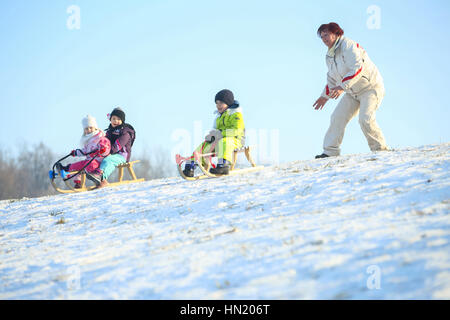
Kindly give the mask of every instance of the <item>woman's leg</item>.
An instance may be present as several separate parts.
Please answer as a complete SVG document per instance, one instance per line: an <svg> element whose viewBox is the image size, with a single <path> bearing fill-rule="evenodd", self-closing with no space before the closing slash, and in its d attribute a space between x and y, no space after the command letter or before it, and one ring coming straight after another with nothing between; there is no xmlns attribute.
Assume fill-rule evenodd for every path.
<svg viewBox="0 0 450 320"><path fill-rule="evenodd" d="M102 176L103 180L106 180L115 169L117 166L121 164L126 162L125 158L119 154L113 154L108 156L103 159L100 165L100 169L102 172Z"/></svg>
<svg viewBox="0 0 450 320"><path fill-rule="evenodd" d="M330 156L336 156L340 155L340 146L344 137L345 129L349 121L357 114L359 107L359 102L348 94L346 93L340 101L336 107L331 117L330 125L328 130L325 136L323 145L324 153Z"/></svg>
<svg viewBox="0 0 450 320"><path fill-rule="evenodd" d="M387 150L386 142L383 134L381 130L376 121L376 115L375 113L382 101L384 92L379 90L374 90L372 89L362 94L360 100L360 109L359 120L360 126L368 142L369 147L371 151L378 151Z"/></svg>

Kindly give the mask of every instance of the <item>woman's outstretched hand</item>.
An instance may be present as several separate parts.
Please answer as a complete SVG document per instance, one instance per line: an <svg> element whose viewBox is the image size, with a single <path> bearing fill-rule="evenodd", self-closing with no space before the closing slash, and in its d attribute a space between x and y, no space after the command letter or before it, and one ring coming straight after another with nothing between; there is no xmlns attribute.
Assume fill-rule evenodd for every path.
<svg viewBox="0 0 450 320"><path fill-rule="evenodd" d="M341 95L343 91L342 87L338 86L330 89L330 93L329 94L330 98L335 99L336 99Z"/></svg>
<svg viewBox="0 0 450 320"><path fill-rule="evenodd" d="M324 106L328 100L328 99L323 97L319 97L313 105L313 106L315 109L316 110L321 110Z"/></svg>

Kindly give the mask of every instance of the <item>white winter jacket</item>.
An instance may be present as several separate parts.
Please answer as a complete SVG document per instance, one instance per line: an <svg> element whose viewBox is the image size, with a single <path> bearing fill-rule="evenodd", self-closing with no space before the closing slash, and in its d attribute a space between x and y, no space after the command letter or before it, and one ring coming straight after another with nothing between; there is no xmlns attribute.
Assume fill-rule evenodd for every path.
<svg viewBox="0 0 450 320"><path fill-rule="evenodd" d="M330 89L337 86L341 86L345 92L355 97L368 89L384 90L383 80L376 66L371 60L364 49L356 42L343 36L341 36L337 42L333 57L327 53L326 57L326 61L328 69L327 78L327 84L322 93L322 97L329 98Z"/></svg>

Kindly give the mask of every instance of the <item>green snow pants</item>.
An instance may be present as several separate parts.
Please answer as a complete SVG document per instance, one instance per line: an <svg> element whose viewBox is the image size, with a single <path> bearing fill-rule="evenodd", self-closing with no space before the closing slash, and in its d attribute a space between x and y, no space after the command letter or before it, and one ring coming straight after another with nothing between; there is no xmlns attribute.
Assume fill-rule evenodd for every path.
<svg viewBox="0 0 450 320"><path fill-rule="evenodd" d="M242 147L242 139L239 137L225 137L220 139L215 146L214 150L211 150L213 143L204 142L198 147L196 149L197 152L203 154L215 152L218 158L219 159L223 159L232 162L233 158L233 153L235 149ZM202 159L202 165L206 165L203 157ZM192 159L194 159L193 157L192 155Z"/></svg>

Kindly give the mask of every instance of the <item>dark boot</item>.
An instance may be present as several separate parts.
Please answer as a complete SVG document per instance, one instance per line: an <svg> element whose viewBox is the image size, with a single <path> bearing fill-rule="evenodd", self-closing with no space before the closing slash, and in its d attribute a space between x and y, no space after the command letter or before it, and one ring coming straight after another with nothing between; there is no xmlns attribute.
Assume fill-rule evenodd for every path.
<svg viewBox="0 0 450 320"><path fill-rule="evenodd" d="M315 158L316 159L324 158L329 157L330 157L330 156L324 153L320 154L322 155L316 155Z"/></svg>
<svg viewBox="0 0 450 320"><path fill-rule="evenodd" d="M184 175L187 177L194 177L194 173L196 166L197 166L195 162L190 162L192 163L186 163L185 168L183 171Z"/></svg>
<svg viewBox="0 0 450 320"><path fill-rule="evenodd" d="M69 165L65 166L64 166L60 163L59 162L56 164L56 168L59 173L61 173L61 171L65 171L68 172L69 170Z"/></svg>
<svg viewBox="0 0 450 320"><path fill-rule="evenodd" d="M55 167L57 172L61 177L61 178L65 179L67 177L69 170L70 165L64 166L60 163L57 163Z"/></svg>
<svg viewBox="0 0 450 320"><path fill-rule="evenodd" d="M99 187L102 181L102 174L99 172L92 172L90 173L86 172L86 178L92 181L97 186L95 187Z"/></svg>
<svg viewBox="0 0 450 320"><path fill-rule="evenodd" d="M212 168L210 169L210 173L218 175L225 175L229 174L229 172L231 164L230 162L224 159L222 160L224 161L219 161L218 166L217 164L216 168Z"/></svg>

